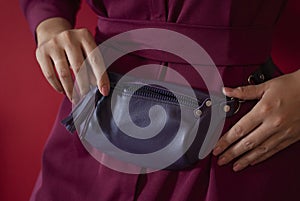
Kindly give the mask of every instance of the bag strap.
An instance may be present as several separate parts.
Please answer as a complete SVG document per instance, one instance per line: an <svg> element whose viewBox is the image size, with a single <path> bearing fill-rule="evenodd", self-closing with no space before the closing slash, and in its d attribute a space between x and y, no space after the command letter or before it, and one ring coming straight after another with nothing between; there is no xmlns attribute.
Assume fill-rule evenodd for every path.
<svg viewBox="0 0 300 201"><path fill-rule="evenodd" d="M258 70L257 70L248 77L248 83L251 84L260 84L269 80L275 77L277 77L283 74L279 68L275 65L271 57L269 57L266 62L259 67Z"/></svg>

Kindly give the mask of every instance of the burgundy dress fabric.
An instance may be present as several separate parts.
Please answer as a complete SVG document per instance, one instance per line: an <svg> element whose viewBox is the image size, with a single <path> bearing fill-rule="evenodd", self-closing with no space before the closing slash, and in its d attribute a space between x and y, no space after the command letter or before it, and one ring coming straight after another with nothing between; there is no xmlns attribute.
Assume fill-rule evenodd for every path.
<svg viewBox="0 0 300 201"><path fill-rule="evenodd" d="M171 171L163 170L147 174L140 175L120 173L110 169L96 161L85 149L76 135L71 135L59 122L71 112L71 103L65 98L60 108L58 116L44 150L41 173L31 197L31 201L127 201L131 200L146 201L245 201L294 201L299 200L300 173L300 162L297 157L300 153L300 144L296 143L261 164L250 167L238 173L233 172L232 163L221 167L217 165L217 158L211 154L190 168L179 171ZM247 78L255 69L267 59L270 54L272 33L275 25L286 2L285 0L222 0L109 0L97 1L87 0L91 7L99 17L96 41L100 43L114 35L130 30L149 27L156 28L163 28L176 31L189 37L204 47L216 64L226 86L234 87L247 84ZM135 66L152 63L166 65L176 70L187 78L193 87L206 88L192 69L181 60L170 55L158 54L154 51L144 51L131 54L123 57L112 65L112 70L122 73L126 73ZM80 1L63 0L21 0L21 5L28 20L33 33L40 22L51 17L62 17L74 24L76 12L80 6ZM223 132L227 130L254 106L254 102L246 102L235 116L227 118ZM172 74L167 70L163 75L163 80L172 81ZM161 77L163 73L159 70L153 70L151 77Z"/></svg>

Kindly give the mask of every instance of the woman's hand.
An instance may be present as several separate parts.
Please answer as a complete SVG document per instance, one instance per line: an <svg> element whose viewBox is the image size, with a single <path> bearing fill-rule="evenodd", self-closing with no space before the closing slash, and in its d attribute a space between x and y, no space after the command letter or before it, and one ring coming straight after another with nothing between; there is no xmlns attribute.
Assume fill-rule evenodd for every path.
<svg viewBox="0 0 300 201"><path fill-rule="evenodd" d="M108 95L110 87L108 77L105 70L103 59L100 52L96 50L91 54L90 54L97 46L91 33L86 29L71 29L69 22L62 18L51 18L44 21L38 26L36 31L38 46L36 52L36 57L39 64L44 75L53 88L62 93L65 93L72 102L76 102L79 97L75 90L73 92L74 84L71 70L73 71L76 80L78 84L79 92L82 95L86 94L89 90L90 82L92 80L96 81L98 87L104 96ZM91 67L91 71L88 67L81 68L86 56Z"/></svg>
<svg viewBox="0 0 300 201"><path fill-rule="evenodd" d="M281 76L259 85L253 85L235 88L236 89L224 88L225 95L238 98L244 100L260 99L254 108L234 125L218 142L213 152L215 156L220 155L218 161L218 165L224 165L235 159L237 159L233 166L233 171L238 171L243 169L250 165L254 165L265 160L281 150L300 140L300 70L293 73Z"/></svg>

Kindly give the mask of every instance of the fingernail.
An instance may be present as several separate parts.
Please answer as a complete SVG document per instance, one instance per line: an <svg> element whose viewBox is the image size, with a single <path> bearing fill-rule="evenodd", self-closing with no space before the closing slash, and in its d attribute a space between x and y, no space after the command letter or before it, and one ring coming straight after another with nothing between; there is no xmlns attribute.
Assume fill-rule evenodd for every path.
<svg viewBox="0 0 300 201"><path fill-rule="evenodd" d="M254 161L249 165L253 166L256 165L259 161Z"/></svg>
<svg viewBox="0 0 300 201"><path fill-rule="evenodd" d="M225 96L227 93L230 93L234 90L232 88L224 87L223 86L222 91Z"/></svg>
<svg viewBox="0 0 300 201"><path fill-rule="evenodd" d="M225 164L226 163L226 159L223 155L218 161L218 165L221 166Z"/></svg>
<svg viewBox="0 0 300 201"><path fill-rule="evenodd" d="M235 165L234 163L233 170L234 171L236 172L242 170L244 167L238 163L236 163Z"/></svg>
<svg viewBox="0 0 300 201"><path fill-rule="evenodd" d="M217 146L213 151L213 155L217 156L218 155L222 152L222 151L221 147Z"/></svg>
<svg viewBox="0 0 300 201"><path fill-rule="evenodd" d="M106 85L104 85L101 87L100 91L103 96L107 96L109 93L109 89L108 85L104 84Z"/></svg>

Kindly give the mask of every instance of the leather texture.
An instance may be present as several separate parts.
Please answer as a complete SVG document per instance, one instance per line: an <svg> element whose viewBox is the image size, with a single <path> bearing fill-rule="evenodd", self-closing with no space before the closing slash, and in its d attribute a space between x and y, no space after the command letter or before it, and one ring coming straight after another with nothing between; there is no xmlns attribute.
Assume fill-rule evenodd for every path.
<svg viewBox="0 0 300 201"><path fill-rule="evenodd" d="M95 86L79 103L68 117L62 121L66 128L71 132L77 131L81 140L100 151L124 162L131 163L140 167L152 168L155 169L160 167L155 165L161 163L157 161L152 162L140 160L133 160L120 156L120 153L111 148L111 144L120 149L131 154L137 154L139 155L151 153L164 149L158 160L180 156L166 167L167 170L174 170L183 169L191 166L196 163L199 159L203 158L211 151L216 140L219 136L213 138L208 135L208 130L212 123L212 111L215 107L219 113L218 117L213 119L215 127L215 134L218 130L218 126L225 118L234 115L242 105L240 100L211 95L198 90L192 89L196 97L186 95L190 93L187 87L155 80L142 80L138 78L126 76L126 79L121 79L122 75L114 73L109 73L111 84L111 90L109 96L103 97ZM264 65L251 75L250 81L254 84L259 84L273 77L280 75L281 73L270 58ZM142 129L147 129L157 133L152 136L143 136L147 133ZM127 133L119 127L127 128ZM175 143L168 147L171 142ZM127 126L134 124L133 127ZM135 126L140 129L134 129ZM104 138L97 138L100 136Z"/></svg>

